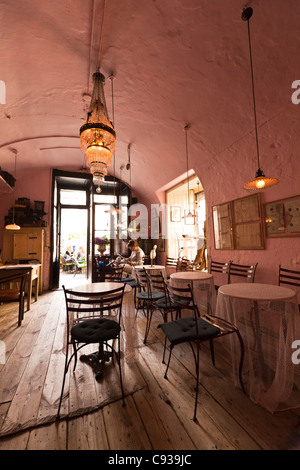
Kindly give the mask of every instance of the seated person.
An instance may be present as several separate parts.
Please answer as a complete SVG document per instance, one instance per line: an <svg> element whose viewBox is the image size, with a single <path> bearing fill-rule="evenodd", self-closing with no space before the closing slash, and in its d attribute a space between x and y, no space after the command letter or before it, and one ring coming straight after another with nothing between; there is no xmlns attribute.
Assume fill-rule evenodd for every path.
<svg viewBox="0 0 300 470"><path fill-rule="evenodd" d="M122 258L118 261L120 262L125 261L124 269L124 273L129 274L131 274L133 267L134 266L143 264L144 260L145 253L143 251L139 246L137 240L130 240L128 244L128 248L131 250L131 254L129 258L119 257Z"/></svg>
<svg viewBox="0 0 300 470"><path fill-rule="evenodd" d="M85 258L85 251L83 247L81 246L80 245L77 255L77 261L79 261L79 262L84 260Z"/></svg>

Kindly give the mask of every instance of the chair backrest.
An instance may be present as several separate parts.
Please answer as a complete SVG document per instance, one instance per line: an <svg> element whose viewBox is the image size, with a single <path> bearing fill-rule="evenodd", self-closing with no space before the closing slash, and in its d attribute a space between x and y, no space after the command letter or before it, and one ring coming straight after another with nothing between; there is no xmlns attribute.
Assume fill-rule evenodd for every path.
<svg viewBox="0 0 300 470"><path fill-rule="evenodd" d="M117 321L120 325L122 310L122 306L125 284L121 284L120 286L105 292L91 292L77 291L74 289L67 289L63 286L65 296L67 316L67 322L68 334L72 327L76 324L83 321L96 318L111 317L117 318Z"/></svg>
<svg viewBox="0 0 300 470"><path fill-rule="evenodd" d="M229 266L228 279L228 283L231 283L233 277L243 278L248 282L254 282L256 270L258 263L257 263L253 265L243 265L230 262Z"/></svg>
<svg viewBox="0 0 300 470"><path fill-rule="evenodd" d="M15 268L17 269L11 268L6 268L0 269L0 284L8 283L13 282L20 282L20 292L24 292L25 288L26 281L30 273L32 268L25 267L23 268Z"/></svg>
<svg viewBox="0 0 300 470"><path fill-rule="evenodd" d="M300 271L283 268L279 264L279 272L278 285L286 284L300 288Z"/></svg>
<svg viewBox="0 0 300 470"><path fill-rule="evenodd" d="M178 260L174 258L168 257L166 257L166 261L165 266L168 267L176 268Z"/></svg>
<svg viewBox="0 0 300 470"><path fill-rule="evenodd" d="M184 287L180 287L174 286L167 284L167 292L169 299L172 304L178 305L178 307L186 309L193 310L195 316L200 316L198 308L195 303L193 293L190 284Z"/></svg>
<svg viewBox="0 0 300 470"><path fill-rule="evenodd" d="M140 288L145 291L147 291L149 288L149 281L145 268L140 269L134 268L135 276Z"/></svg>
<svg viewBox="0 0 300 470"><path fill-rule="evenodd" d="M209 273L216 272L221 274L225 274L228 276L230 261L226 262L222 262L213 260L210 260L208 268Z"/></svg>
<svg viewBox="0 0 300 470"><path fill-rule="evenodd" d="M152 274L151 271L148 275L149 280L150 282L151 290L156 291L162 292L166 293L166 289L164 276L163 275L161 271L159 274Z"/></svg>
<svg viewBox="0 0 300 470"><path fill-rule="evenodd" d="M109 281L113 282L122 279L122 276L124 267L109 267L95 266L94 269L94 276L95 282L102 282Z"/></svg>
<svg viewBox="0 0 300 470"><path fill-rule="evenodd" d="M193 270L192 263L191 261L185 258L179 258L177 262L176 271L186 271Z"/></svg>

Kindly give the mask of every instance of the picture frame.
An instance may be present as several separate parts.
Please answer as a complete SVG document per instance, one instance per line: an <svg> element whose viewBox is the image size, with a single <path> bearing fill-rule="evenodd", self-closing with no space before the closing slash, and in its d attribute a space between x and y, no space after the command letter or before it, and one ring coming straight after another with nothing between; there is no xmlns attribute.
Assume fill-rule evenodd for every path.
<svg viewBox="0 0 300 470"><path fill-rule="evenodd" d="M261 202L259 193L248 196L217 205L212 207L213 215L214 236L215 244L215 249L238 250L257 250L264 249L264 235Z"/></svg>
<svg viewBox="0 0 300 470"><path fill-rule="evenodd" d="M252 195L236 199L232 201L233 222L233 226L234 248L240 250L257 250L264 249L264 236L263 223L260 193L257 193Z"/></svg>
<svg viewBox="0 0 300 470"><path fill-rule="evenodd" d="M181 207L179 206L171 206L170 211L170 218L171 222L180 222L181 220Z"/></svg>
<svg viewBox="0 0 300 470"><path fill-rule="evenodd" d="M300 236L300 195L274 201L264 204L264 215L265 233L266 237L270 238L295 237Z"/></svg>

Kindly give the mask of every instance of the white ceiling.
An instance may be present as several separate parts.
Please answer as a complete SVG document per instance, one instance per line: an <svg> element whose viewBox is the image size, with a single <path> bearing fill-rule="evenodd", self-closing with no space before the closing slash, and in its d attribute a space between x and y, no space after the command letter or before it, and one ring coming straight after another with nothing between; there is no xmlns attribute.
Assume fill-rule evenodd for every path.
<svg viewBox="0 0 300 470"><path fill-rule="evenodd" d="M106 78L113 73L115 127L116 131L116 174L120 175L119 166L126 164L128 155L127 146L131 143L132 183L140 193L150 193L186 172L184 125L190 122L189 141L190 165L201 179L201 171L220 159L221 168L228 163L222 160L222 151L253 131L253 122L247 27L241 19L241 13L245 3L239 0L72 0L1 0L0 5L1 30L0 53L1 60L0 79L6 83L6 103L0 105L1 134L0 141L0 166L4 170L14 173L14 148L17 152L18 174L30 174L38 168L80 169L85 161L79 147L79 129L85 119L88 102L86 95L92 92L92 75L98 65ZM251 26L259 123L266 122L290 102L291 84L297 77L300 29L298 0L257 0L248 3L254 10ZM105 88L108 111L112 120L111 83L107 78ZM129 176L124 169L121 177L128 182Z"/></svg>

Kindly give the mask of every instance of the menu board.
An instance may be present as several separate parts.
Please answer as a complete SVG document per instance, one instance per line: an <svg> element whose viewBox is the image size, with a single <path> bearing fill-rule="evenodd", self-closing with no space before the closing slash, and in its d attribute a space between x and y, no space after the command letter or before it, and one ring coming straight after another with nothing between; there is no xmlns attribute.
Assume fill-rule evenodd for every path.
<svg viewBox="0 0 300 470"><path fill-rule="evenodd" d="M300 196L293 197L264 204L265 224L267 237L283 237L300 236Z"/></svg>

